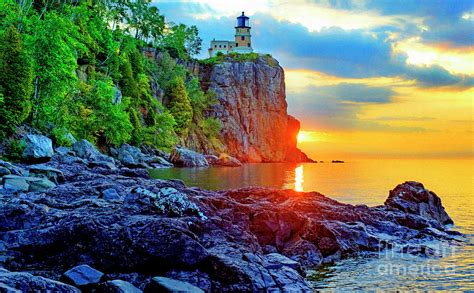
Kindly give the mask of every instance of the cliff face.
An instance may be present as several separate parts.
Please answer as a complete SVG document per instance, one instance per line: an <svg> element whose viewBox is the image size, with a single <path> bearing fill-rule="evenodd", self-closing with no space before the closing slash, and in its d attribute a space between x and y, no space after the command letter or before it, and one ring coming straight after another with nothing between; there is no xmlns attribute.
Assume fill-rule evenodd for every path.
<svg viewBox="0 0 474 293"><path fill-rule="evenodd" d="M301 153L296 147L296 138L299 128L299 121L296 132L293 123L289 129L288 122L298 121L288 116L285 91L284 72L275 59L265 56L260 56L256 61L238 62L229 59L221 63L213 65L201 65L197 71L196 66L192 66L193 70L198 72L204 89L214 91L217 95L218 102L207 115L218 118L222 122L221 139L226 147L226 152L242 161L249 162L276 162L284 161L288 158L293 162L297 156L293 152Z"/></svg>

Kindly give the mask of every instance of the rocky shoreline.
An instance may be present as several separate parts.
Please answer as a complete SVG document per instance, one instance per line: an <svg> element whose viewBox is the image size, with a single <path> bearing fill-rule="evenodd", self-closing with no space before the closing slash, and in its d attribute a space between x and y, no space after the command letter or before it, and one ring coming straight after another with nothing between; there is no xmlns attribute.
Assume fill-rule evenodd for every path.
<svg viewBox="0 0 474 293"><path fill-rule="evenodd" d="M179 180L149 179L147 167L166 166L167 161L159 153L135 154L136 148L123 147L115 153L116 159L102 154L84 141L80 141L71 149L59 148L48 161L38 152L30 151L31 157L47 162L35 165L0 163L0 291L12 292L47 290L65 292L91 291L100 292L165 292L169 291L200 292L283 290L312 291L305 277L305 270L332 261L366 251L376 252L396 245L400 249L415 245L421 249L410 252L422 255L430 252L422 243L433 239L456 244L460 234L447 228L453 222L444 209L438 196L417 182L407 182L399 185L391 191L384 205L375 207L343 204L315 192L307 193L258 187L216 192L187 187Z"/></svg>

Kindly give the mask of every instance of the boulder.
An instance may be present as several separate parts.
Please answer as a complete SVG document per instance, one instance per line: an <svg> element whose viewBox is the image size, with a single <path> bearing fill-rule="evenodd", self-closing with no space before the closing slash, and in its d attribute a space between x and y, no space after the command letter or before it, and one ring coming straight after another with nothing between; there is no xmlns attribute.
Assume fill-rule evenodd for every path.
<svg viewBox="0 0 474 293"><path fill-rule="evenodd" d="M29 184L29 191L32 192L41 192L46 191L55 187L57 185L56 184L45 178L40 178L28 177L32 179L27 179L27 180Z"/></svg>
<svg viewBox="0 0 474 293"><path fill-rule="evenodd" d="M435 193L425 189L422 183L410 181L399 185L394 189L390 191L389 196L385 202L385 205L402 211L408 213L418 215L424 218L432 220L441 225L446 225L454 223L445 210L441 203L441 200Z"/></svg>
<svg viewBox="0 0 474 293"><path fill-rule="evenodd" d="M217 163L219 159L220 158L214 155L205 155L206 160L207 160L209 165L217 165Z"/></svg>
<svg viewBox="0 0 474 293"><path fill-rule="evenodd" d="M143 291L136 287L132 284L128 282L121 280L112 280L99 284L97 288L94 292L99 293L142 293Z"/></svg>
<svg viewBox="0 0 474 293"><path fill-rule="evenodd" d="M110 170L116 170L118 169L114 162L106 161L91 161L87 163L88 167L93 168L97 167Z"/></svg>
<svg viewBox="0 0 474 293"><path fill-rule="evenodd" d="M71 149L67 147L57 147L55 150L56 153L62 156L64 156L70 154L71 154Z"/></svg>
<svg viewBox="0 0 474 293"><path fill-rule="evenodd" d="M28 177L12 175L9 175L2 177L2 181L4 188L9 190L23 192L28 192L26 191L35 192L42 192L53 188L57 185L45 178L33 177Z"/></svg>
<svg viewBox="0 0 474 293"><path fill-rule="evenodd" d="M2 183L5 189L11 190L14 191L27 192L29 189L29 184L25 177L18 176L14 175L7 175L2 178Z"/></svg>
<svg viewBox="0 0 474 293"><path fill-rule="evenodd" d="M0 160L0 167L6 168L3 170L6 173L6 172L5 169L8 169L9 173L13 175L22 176L27 175L27 172L23 169L8 162L6 162L2 160ZM5 175L9 175L7 174L3 174Z"/></svg>
<svg viewBox="0 0 474 293"><path fill-rule="evenodd" d="M6 175L10 175L11 174L10 170L4 167L1 167L0 165L0 177L2 177Z"/></svg>
<svg viewBox="0 0 474 293"><path fill-rule="evenodd" d="M131 146L127 144L123 144L117 152L118 152L118 159L121 163L130 168L145 168L149 167L145 164L145 156L141 151L139 148Z"/></svg>
<svg viewBox="0 0 474 293"><path fill-rule="evenodd" d="M300 263L278 253L271 253L264 256L268 264L265 267L269 269L279 269L282 267L288 267L298 271L302 271L302 268Z"/></svg>
<svg viewBox="0 0 474 293"><path fill-rule="evenodd" d="M88 141L83 139L73 144L72 148L78 157L85 159L92 162L92 161L101 162L107 162L115 165L114 159L110 157L105 155L98 151L94 145Z"/></svg>
<svg viewBox="0 0 474 293"><path fill-rule="evenodd" d="M103 273L89 266L84 264L85 265L80 265L73 268L67 271L62 275L61 279L65 282L80 288L90 288L100 282L104 276Z"/></svg>
<svg viewBox="0 0 474 293"><path fill-rule="evenodd" d="M179 167L208 167L209 165L204 155L198 153L182 147L175 147L170 155L170 162Z"/></svg>
<svg viewBox="0 0 474 293"><path fill-rule="evenodd" d="M234 167L238 167L242 166L242 163L237 159L226 154L221 154L215 164L219 166Z"/></svg>
<svg viewBox="0 0 474 293"><path fill-rule="evenodd" d="M184 292L192 293L196 293L205 292L203 290L187 282L180 281L172 279L165 277L154 277L151 281L145 288L144 292L172 292L174 293L179 292L186 293Z"/></svg>
<svg viewBox="0 0 474 293"><path fill-rule="evenodd" d="M57 184L61 183L65 181L65 178L63 172L57 169L43 165L34 165L29 167L29 173L31 177L43 177Z"/></svg>
<svg viewBox="0 0 474 293"><path fill-rule="evenodd" d="M45 136L29 134L25 136L26 147L24 150L22 155L25 160L29 162L44 162L50 160L54 153L52 144L52 140Z"/></svg>
<svg viewBox="0 0 474 293"><path fill-rule="evenodd" d="M66 284L39 276L35 276L29 273L21 272L11 272L4 270L0 270L0 292L6 292L10 293L17 292L53 292L76 293L82 292L78 289Z"/></svg>
<svg viewBox="0 0 474 293"><path fill-rule="evenodd" d="M153 167L160 168L161 168L173 167L173 164L168 161L164 158L160 156L152 156L146 159L146 163Z"/></svg>
<svg viewBox="0 0 474 293"><path fill-rule="evenodd" d="M103 190L101 195L104 200L120 200L121 198L121 197L116 190L117 189L110 188L108 189Z"/></svg>

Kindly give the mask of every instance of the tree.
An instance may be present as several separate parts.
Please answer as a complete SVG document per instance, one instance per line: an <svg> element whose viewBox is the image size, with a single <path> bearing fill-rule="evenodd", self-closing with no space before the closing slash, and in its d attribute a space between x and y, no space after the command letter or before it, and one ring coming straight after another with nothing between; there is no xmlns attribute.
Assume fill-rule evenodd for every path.
<svg viewBox="0 0 474 293"><path fill-rule="evenodd" d="M35 33L32 45L34 52L36 72L35 85L35 92L33 102L33 118L34 126L44 130L54 128L67 128L69 123L68 108L73 96L77 91L78 84L75 72L77 65L76 51L82 46L77 40L77 28L68 18L62 17L55 12L45 13L44 20L36 22L34 29Z"/></svg>
<svg viewBox="0 0 474 293"><path fill-rule="evenodd" d="M129 2L129 13L127 17L126 16L127 23L133 30L136 39L142 40L155 39L162 35L163 31L165 27L164 16L160 15L158 8L150 5L151 0L137 0Z"/></svg>
<svg viewBox="0 0 474 293"><path fill-rule="evenodd" d="M31 111L31 102L33 74L33 69L30 57L25 52L20 34L14 26L10 26L2 35L0 41L0 94L4 97L0 105L0 131L6 133L10 133L16 126L25 121Z"/></svg>
<svg viewBox="0 0 474 293"><path fill-rule="evenodd" d="M176 126L175 127L176 133L180 135L185 134L187 130L191 123L193 115L193 110L186 91L185 85L183 79L177 77L170 82L170 89L168 93L169 101L168 108L171 114L174 118L176 122Z"/></svg>
<svg viewBox="0 0 474 293"><path fill-rule="evenodd" d="M187 27L186 25L182 24L176 25L170 24L170 28L163 38L162 42L162 46L170 53L171 57L176 58L183 59L187 59L191 56L199 54L202 44L202 40L198 34L199 32L196 26Z"/></svg>

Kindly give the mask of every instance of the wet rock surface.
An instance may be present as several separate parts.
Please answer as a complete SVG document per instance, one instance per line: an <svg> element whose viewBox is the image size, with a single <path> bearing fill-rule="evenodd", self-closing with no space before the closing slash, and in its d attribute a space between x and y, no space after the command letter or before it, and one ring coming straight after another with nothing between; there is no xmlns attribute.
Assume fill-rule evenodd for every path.
<svg viewBox="0 0 474 293"><path fill-rule="evenodd" d="M132 285L141 291L156 285L156 277L164 277L194 286L208 292L235 291L289 290L311 291L305 279L305 269L365 251L377 251L386 247L390 242L402 245L420 243L431 240L456 241L456 233L449 231L445 225L453 222L443 209L440 198L416 182L407 182L392 189L385 205L372 208L339 203L316 192L307 193L258 187L216 192L187 187L180 181L152 180L145 169L91 167L87 160L69 155L56 154L51 161L39 167L45 177L43 170L57 170L52 173L62 175L56 187L35 192L0 189L0 268L0 288L7 287L18 290L38 290L38 286L66 292L75 292L83 286L70 277L66 280L67 271L79 265L81 278L91 280L86 286L95 288L99 292L121 292ZM26 172L26 166L9 165L8 171Z"/></svg>

